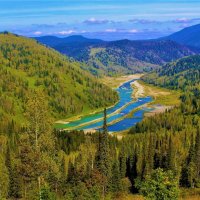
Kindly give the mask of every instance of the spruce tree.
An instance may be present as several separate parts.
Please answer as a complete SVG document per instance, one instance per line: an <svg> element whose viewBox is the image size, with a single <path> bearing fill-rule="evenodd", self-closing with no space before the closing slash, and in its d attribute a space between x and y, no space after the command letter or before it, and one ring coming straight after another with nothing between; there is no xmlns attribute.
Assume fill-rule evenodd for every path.
<svg viewBox="0 0 200 200"><path fill-rule="evenodd" d="M12 196L13 190L12 192L13 185L12 187L13 179L12 169L11 162L10 153L10 149L8 145L7 146L6 158L5 163L8 171L9 179L9 184L8 197L12 197Z"/></svg>
<svg viewBox="0 0 200 200"><path fill-rule="evenodd" d="M200 182L200 127L198 127L196 138L195 143L195 153L194 162L196 166L196 171L197 169L196 174L197 182Z"/></svg>
<svg viewBox="0 0 200 200"><path fill-rule="evenodd" d="M104 115L103 132L101 134L99 148L99 161L98 166L100 171L104 176L109 177L110 175L110 163L109 146L108 135L107 124L106 109L104 109Z"/></svg>
<svg viewBox="0 0 200 200"><path fill-rule="evenodd" d="M127 169L126 159L125 150L124 144L122 144L122 148L120 152L119 158L120 162L120 174L121 178L125 178Z"/></svg>
<svg viewBox="0 0 200 200"><path fill-rule="evenodd" d="M115 159L114 163L113 164L112 171L111 184L111 188L112 192L116 192L115 193L120 191L121 189L121 180L119 168L119 163L118 159Z"/></svg>
<svg viewBox="0 0 200 200"><path fill-rule="evenodd" d="M100 134L99 147L99 149L97 157L97 166L101 174L106 178L103 190L103 196L105 196L105 193L107 189L109 181L110 181L111 175L111 159L110 155L109 142L107 126L107 122L106 109L104 109L104 117L103 130Z"/></svg>
<svg viewBox="0 0 200 200"><path fill-rule="evenodd" d="M185 185L193 188L194 186L194 181L196 176L195 173L195 166L194 162L195 154L195 148L194 137L192 134L191 144L189 149L189 153L186 161L186 166L183 167L182 172L182 181L184 185L185 183Z"/></svg>
<svg viewBox="0 0 200 200"><path fill-rule="evenodd" d="M20 196L19 191L20 193L20 184L18 172L17 173L16 167L12 167L10 153L10 149L11 148L7 147L6 160L6 162L5 163L8 170L9 180L9 184L8 197L13 198L19 198Z"/></svg>
<svg viewBox="0 0 200 200"><path fill-rule="evenodd" d="M61 188L65 188L66 185L67 175L65 163L65 157L63 156L60 167L61 176L60 181L60 186Z"/></svg>
<svg viewBox="0 0 200 200"><path fill-rule="evenodd" d="M176 163L175 156L175 152L174 145L172 140L172 136L170 136L169 141L169 146L167 154L167 166L168 170L176 170L176 165L175 161Z"/></svg>
<svg viewBox="0 0 200 200"><path fill-rule="evenodd" d="M149 175L147 174L151 174L151 173L154 168L154 145L153 136L151 133L149 136L149 141L147 149L147 154L146 152L147 156L145 162L145 169L144 176Z"/></svg>

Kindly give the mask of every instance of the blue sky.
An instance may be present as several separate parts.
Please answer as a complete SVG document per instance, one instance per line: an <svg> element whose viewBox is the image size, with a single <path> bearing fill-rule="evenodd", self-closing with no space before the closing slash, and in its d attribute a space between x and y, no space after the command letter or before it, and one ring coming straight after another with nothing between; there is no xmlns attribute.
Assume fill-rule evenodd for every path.
<svg viewBox="0 0 200 200"><path fill-rule="evenodd" d="M127 0L44 0L0 0L0 31L7 30L19 34L27 36L55 35L63 37L74 34L81 34L90 37L95 37L105 39L107 40L127 38L132 39L146 39L155 38L167 35L186 27L200 23L200 0Z"/></svg>

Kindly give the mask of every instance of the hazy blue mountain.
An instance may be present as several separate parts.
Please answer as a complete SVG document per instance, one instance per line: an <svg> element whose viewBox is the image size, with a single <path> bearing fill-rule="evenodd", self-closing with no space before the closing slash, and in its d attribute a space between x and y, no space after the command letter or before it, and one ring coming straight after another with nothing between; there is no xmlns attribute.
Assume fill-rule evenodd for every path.
<svg viewBox="0 0 200 200"><path fill-rule="evenodd" d="M196 25L189 27L186 28L167 37L165 38L167 39L175 41L182 44L195 47L200 48L200 24Z"/></svg>
<svg viewBox="0 0 200 200"><path fill-rule="evenodd" d="M64 44L69 43L75 42L78 43L98 43L103 42L102 40L98 39L89 39L84 37L80 35L74 35L72 36L61 38L54 36L44 36L35 38L36 40L49 46L55 46Z"/></svg>

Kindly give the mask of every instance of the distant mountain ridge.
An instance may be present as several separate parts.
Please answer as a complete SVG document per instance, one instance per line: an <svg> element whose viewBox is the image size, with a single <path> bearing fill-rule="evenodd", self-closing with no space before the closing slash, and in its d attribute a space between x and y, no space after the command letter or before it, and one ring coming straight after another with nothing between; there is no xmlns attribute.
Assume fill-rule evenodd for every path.
<svg viewBox="0 0 200 200"><path fill-rule="evenodd" d="M37 37L35 38L36 40L49 46L51 46L55 45L55 46L67 43L77 42L80 43L98 43L103 42L103 40L97 39L89 39L81 35L72 35L74 36L64 37L62 38L54 36L47 36Z"/></svg>
<svg viewBox="0 0 200 200"><path fill-rule="evenodd" d="M82 36L72 36L64 38L59 38L52 36L48 36L44 37L34 38L41 43L51 47L55 49L61 53L73 58L78 61L85 63L87 64L82 67L96 75L108 75L125 74L142 72L147 71L158 68L159 66L171 61L187 56L197 54L198 50L172 41L164 40L148 40L140 41L122 40L109 42L95 39L89 39Z"/></svg>
<svg viewBox="0 0 200 200"><path fill-rule="evenodd" d="M191 26L184 29L171 35L167 37L164 38L167 40L171 40L177 42L181 44L195 47L200 49L200 24L192 26Z"/></svg>

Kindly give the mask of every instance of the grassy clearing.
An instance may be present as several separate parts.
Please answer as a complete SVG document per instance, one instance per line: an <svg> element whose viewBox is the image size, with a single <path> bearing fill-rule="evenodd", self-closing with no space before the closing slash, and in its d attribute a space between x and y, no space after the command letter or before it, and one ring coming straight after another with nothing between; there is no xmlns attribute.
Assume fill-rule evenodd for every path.
<svg viewBox="0 0 200 200"><path fill-rule="evenodd" d="M144 74L133 74L135 75L131 75L116 77L103 77L101 80L101 82L108 86L112 88L118 88L122 83L127 82L134 79L138 79Z"/></svg>
<svg viewBox="0 0 200 200"><path fill-rule="evenodd" d="M180 105L180 97L181 93L180 91L176 91L163 88L154 86L143 82L144 81L139 80L138 82L143 88L144 94L142 95L147 96L152 96L154 100L150 105L161 104L159 105L172 106Z"/></svg>
<svg viewBox="0 0 200 200"><path fill-rule="evenodd" d="M200 200L200 188L188 189L184 189L186 188L182 189L181 188L180 198L178 199L183 200Z"/></svg>
<svg viewBox="0 0 200 200"><path fill-rule="evenodd" d="M154 110L150 112L145 114L145 116L150 116L153 114L163 112L167 109L173 106L176 106L180 104L180 98L181 92L177 91L174 91L163 88L157 87L147 84L140 80L136 81L132 85L134 89L133 98L136 99L140 97L152 96L153 100L152 102L141 106L131 111L126 117L130 118L131 117L132 117L135 112L139 110L143 107L153 107Z"/></svg>
<svg viewBox="0 0 200 200"><path fill-rule="evenodd" d="M122 194L118 197L114 199L117 200L144 200L144 197L140 196L142 195L130 194Z"/></svg>

